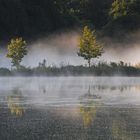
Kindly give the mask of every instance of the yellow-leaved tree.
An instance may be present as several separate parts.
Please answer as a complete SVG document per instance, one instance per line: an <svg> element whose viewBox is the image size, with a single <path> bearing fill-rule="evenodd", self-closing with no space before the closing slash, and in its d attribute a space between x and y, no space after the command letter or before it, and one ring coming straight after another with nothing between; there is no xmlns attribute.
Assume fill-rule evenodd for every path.
<svg viewBox="0 0 140 140"><path fill-rule="evenodd" d="M14 66L18 69L20 67L20 63L25 55L27 55L27 52L26 41L24 40L20 37L19 38L13 39L11 39L10 43L8 45L8 52L6 56L7 56L7 57L12 59L12 61L11 61L13 65Z"/></svg>
<svg viewBox="0 0 140 140"><path fill-rule="evenodd" d="M91 59L94 58L98 58L103 53L103 49L102 45L98 42L97 41L95 33L95 29L94 31L92 31L86 26L85 26L82 33L81 38L80 36L79 45L78 43L79 50L77 54L82 57L86 60L88 61L88 65L90 68L91 64Z"/></svg>

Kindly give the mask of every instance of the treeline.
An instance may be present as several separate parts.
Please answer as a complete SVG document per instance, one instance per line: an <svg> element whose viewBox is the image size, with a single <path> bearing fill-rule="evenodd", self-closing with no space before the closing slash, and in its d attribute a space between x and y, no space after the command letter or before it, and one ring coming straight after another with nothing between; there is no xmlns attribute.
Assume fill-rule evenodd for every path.
<svg viewBox="0 0 140 140"><path fill-rule="evenodd" d="M109 63L105 62L99 62L98 64L94 65L93 64L90 68L86 66L80 65L81 66L65 65L61 65L60 67L52 66L46 66L46 60L42 60L44 61L40 63L39 64L38 66L33 68L22 66L21 65L19 69L14 68L10 70L11 69L4 68L0 68L0 76L86 76L84 75L89 76L140 76L140 69L139 65L135 66L131 66L130 64L125 63L121 61L119 63L113 62Z"/></svg>
<svg viewBox="0 0 140 140"><path fill-rule="evenodd" d="M130 31L138 29L140 26L140 0L0 0L0 37L1 41L17 36L21 36L26 39L30 39L48 33L62 29L84 26L82 25L90 25L90 27L100 30L103 34L111 36L120 34L122 32Z"/></svg>

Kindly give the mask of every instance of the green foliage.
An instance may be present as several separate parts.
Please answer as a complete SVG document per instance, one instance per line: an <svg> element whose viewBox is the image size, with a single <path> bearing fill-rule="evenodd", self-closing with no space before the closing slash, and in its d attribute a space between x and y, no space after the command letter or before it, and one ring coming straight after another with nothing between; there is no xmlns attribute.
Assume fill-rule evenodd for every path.
<svg viewBox="0 0 140 140"><path fill-rule="evenodd" d="M112 76L116 75L121 76L140 76L140 68L138 63L136 66L131 66L130 64L126 63L125 63L121 61L119 63L113 62L109 63L103 62L99 62L99 63L95 65L91 65L91 67L89 68L85 66L80 65L80 66L67 65L58 67L54 66L44 66L43 62L39 63L42 65L32 68L28 67L20 66L20 69L14 69L10 70L6 68L0 68L0 76L63 76L80 76L85 75L102 76Z"/></svg>
<svg viewBox="0 0 140 140"><path fill-rule="evenodd" d="M138 15L140 15L140 1L138 0L131 0L131 4L129 6L131 10L132 13L134 14L134 13Z"/></svg>
<svg viewBox="0 0 140 140"><path fill-rule="evenodd" d="M112 4L112 6L110 10L109 15L111 16L115 19L120 18L118 17L126 16L128 13L128 5L126 1L127 0L115 0Z"/></svg>
<svg viewBox="0 0 140 140"><path fill-rule="evenodd" d="M107 24L106 24L104 28L104 32L108 35L115 38L120 39L122 40L122 36L124 36L123 39L125 39L125 35L129 35L127 34L130 33L134 31L140 27L140 4L139 0L115 0L112 4L112 6L109 11L109 17L110 17Z"/></svg>
<svg viewBox="0 0 140 140"><path fill-rule="evenodd" d="M7 57L12 59L12 63L14 67L15 65L18 69L20 65L20 63L22 60L22 59L27 53L26 41L25 41L21 38L17 38L15 39L11 39L10 43L8 45L8 50Z"/></svg>
<svg viewBox="0 0 140 140"><path fill-rule="evenodd" d="M140 1L138 0L81 0L0 0L0 15L1 13L0 20L0 37L2 40L6 40L13 36L22 36L28 39L33 39L41 35L48 34L55 31L62 29L77 27L81 27L84 25L89 25L97 29L105 31L106 26L110 23L111 25L107 28L111 29L108 31L111 32L114 30L114 32L121 31L123 28L127 30L138 29L140 26ZM122 18L121 20L116 22L116 19L119 19ZM111 16L113 18L108 18ZM114 21L111 20L115 20L115 26ZM117 26L118 28L114 28ZM122 26L121 28L118 27ZM111 6L112 3L112 8Z"/></svg>
<svg viewBox="0 0 140 140"><path fill-rule="evenodd" d="M11 71L9 69L5 68L0 68L0 76L11 76Z"/></svg>
<svg viewBox="0 0 140 140"><path fill-rule="evenodd" d="M90 66L91 60L92 58L96 58L100 56L101 56L101 55L103 52L103 48L101 44L97 42L95 34L95 30L93 31L91 31L86 25L83 30L83 33L81 37L80 38L79 45L79 49L78 56L80 56L84 58L86 60L88 60L89 68Z"/></svg>

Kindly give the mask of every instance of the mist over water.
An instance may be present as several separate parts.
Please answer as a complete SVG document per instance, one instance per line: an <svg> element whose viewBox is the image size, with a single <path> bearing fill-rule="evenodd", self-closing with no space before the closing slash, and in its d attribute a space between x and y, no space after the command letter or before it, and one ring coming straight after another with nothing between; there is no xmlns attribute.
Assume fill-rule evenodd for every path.
<svg viewBox="0 0 140 140"><path fill-rule="evenodd" d="M113 78L107 77L75 77L77 78L71 77L60 77L40 78L36 77L32 78L23 78L17 77L19 78L1 78L0 81L0 95L3 96L8 96L13 91L18 90L16 91L21 91L23 96L25 96L27 99L26 103L29 104L37 106L39 105L44 106L63 105L61 106L68 105L78 105L80 104L79 99L90 92L91 95L97 96L97 99L101 101L103 105L115 105L113 104L120 105L140 105L140 78L124 77L123 78L119 77L111 77Z"/></svg>
<svg viewBox="0 0 140 140"><path fill-rule="evenodd" d="M0 138L3 140L12 140L10 139L19 140L35 140L45 139L50 140L54 139L61 140L71 139L80 140L84 139L121 140L140 140L140 122L139 118L140 114L140 78L130 77L69 77L46 77L42 78L36 77L31 78L23 77L9 77L5 78L0 78Z"/></svg>
<svg viewBox="0 0 140 140"><path fill-rule="evenodd" d="M70 64L73 65L85 65L86 61L82 58L77 56L78 47L78 42L80 33L77 31L71 31L69 32L59 33L51 35L35 41L28 45L28 55L24 57L22 64L26 66L30 66L33 67L37 66L40 61L41 63L43 59L47 59L47 65L55 65L57 66ZM118 42L113 41L111 38L106 38L100 39L100 41L104 46L104 52L100 59L96 59L92 62L94 63L101 61L109 62L112 61L117 62L122 61L133 64L133 65L140 62L140 56L139 58L140 50L140 44L139 39L140 37L139 32L128 36L129 41ZM7 50L2 50L1 48L2 53L0 53L0 57L1 59L0 63L1 67L10 67L11 64L9 59L5 57L6 53Z"/></svg>
<svg viewBox="0 0 140 140"><path fill-rule="evenodd" d="M46 0L39 2L39 0L24 2L26 1L16 1L5 3L3 0L1 12L3 21L1 27L11 31L6 33L5 30L1 30L1 39L7 38L12 35L19 34L28 38L33 37L38 39L27 42L26 39L28 53L23 59L20 66L17 61L13 68L10 58L6 58L8 41L5 46L0 46L0 135L0 140L140 140L140 30L134 31L138 27L139 19L139 4L138 0L132 2L125 0L119 1L108 0L103 2L96 0L95 2L86 0L85 3L81 0L79 5L77 1L67 1L66 3L61 0L49 1ZM101 57L92 59L91 67L87 65L87 61L77 55L79 40L82 32L80 28L85 23L99 29L97 32L97 41L103 45L104 52ZM49 35L45 35L45 32L55 31L61 28L69 28L66 30L53 32ZM129 20L130 22L123 31L120 31ZM103 35L112 34L112 37ZM88 33L88 28L83 29ZM126 34L123 36L119 36L119 34ZM130 77L134 75L137 77ZM98 75L97 77L93 75Z"/></svg>

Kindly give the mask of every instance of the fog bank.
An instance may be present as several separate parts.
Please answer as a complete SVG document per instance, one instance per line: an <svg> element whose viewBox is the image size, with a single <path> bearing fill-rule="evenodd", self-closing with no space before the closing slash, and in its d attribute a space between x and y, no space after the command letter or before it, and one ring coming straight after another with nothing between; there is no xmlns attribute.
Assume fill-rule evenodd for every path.
<svg viewBox="0 0 140 140"><path fill-rule="evenodd" d="M55 65L57 66L70 64L73 65L85 65L86 63L83 58L77 56L78 47L77 49L79 37L80 35L78 31L70 31L70 32L54 34L49 36L50 37L45 37L41 39L39 39L34 42L31 43L33 44L28 45L28 54L23 60L22 64L24 65L33 67L38 65L38 63L45 59L47 60L47 65ZM104 52L100 59L96 59L93 61L94 63L100 61L108 61L106 62L115 61L115 62L122 61L127 62L133 64L139 63L140 61L140 42L139 40L140 36L139 31L138 33L130 35L128 39L127 43L122 42L115 42L108 38L101 39L101 41L104 45ZM6 50L1 50L0 57L0 66L3 67L10 67L11 64L9 59L5 57L6 53ZM136 40L128 44L129 38L130 38L131 38L135 39Z"/></svg>

